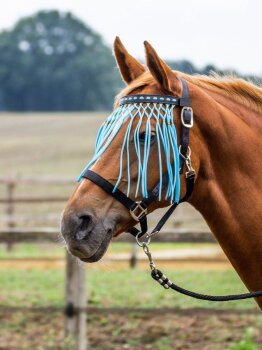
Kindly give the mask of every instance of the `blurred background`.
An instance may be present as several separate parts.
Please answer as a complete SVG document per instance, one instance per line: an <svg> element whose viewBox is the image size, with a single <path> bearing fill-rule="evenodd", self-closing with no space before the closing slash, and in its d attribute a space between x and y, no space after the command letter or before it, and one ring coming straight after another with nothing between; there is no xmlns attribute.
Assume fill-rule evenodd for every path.
<svg viewBox="0 0 262 350"><path fill-rule="evenodd" d="M82 267L67 255L63 243L59 238L59 219L65 203L75 186L75 180L92 156L96 134L100 125L112 108L115 95L124 87L112 53L112 42L118 34L132 55L144 62L143 41L148 40L172 68L190 74L207 74L214 71L220 74L233 74L252 81L258 85L262 84L262 48L260 39L262 3L258 0L218 1L136 0L131 2L92 0L28 0L24 3L10 0L3 5L0 15L0 334L0 349L92 349L96 350L143 349L169 350L174 349L248 349L262 349L262 319L254 301L250 301L213 304L187 298L162 289L151 280L144 255L127 236L112 244L102 262ZM222 252L199 213L188 205L180 205L175 218L169 221L158 242L151 244L157 262L176 283L203 293L222 294L244 292L245 288ZM161 214L160 210L150 220L150 225L154 225Z"/></svg>

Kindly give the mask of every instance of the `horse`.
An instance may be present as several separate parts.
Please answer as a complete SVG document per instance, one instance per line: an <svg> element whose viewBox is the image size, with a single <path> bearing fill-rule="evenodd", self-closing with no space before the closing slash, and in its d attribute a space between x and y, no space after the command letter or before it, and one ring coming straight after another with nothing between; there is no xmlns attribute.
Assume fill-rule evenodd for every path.
<svg viewBox="0 0 262 350"><path fill-rule="evenodd" d="M183 91L182 79L186 82L194 113L194 126L190 131L191 162L195 172L194 189L187 201L200 212L234 268L248 289L254 292L262 287L262 165L262 89L252 83L233 76L203 75L190 75L172 70L161 58L149 43L145 41L146 65L142 64L130 55L118 37L114 43L114 53L119 70L126 87L116 96L114 108L119 108L120 100L126 97L146 95L182 97ZM82 178L66 205L62 215L61 232L70 252L84 262L96 262L104 255L111 240L134 226L137 222L124 205L88 178ZM129 186L129 197L143 199L143 191L136 186L139 174L139 164L134 144L130 143L129 154L122 153L122 177L119 179L121 149L129 121L125 119L108 148L93 163L90 169L113 185L118 181L118 188L125 192ZM159 152L156 142L150 142L150 149L146 179L147 190L152 190L168 169L166 163L162 163L162 175L159 171ZM162 197L152 201L147 209L147 213L170 205L170 198ZM180 116L180 108L173 108L172 115L177 134L177 139L181 139L182 127ZM179 173L180 183L180 199L184 196L187 189L186 179L183 171ZM145 117L141 122L138 138L141 143L145 142L146 122ZM156 122L152 119L150 123L150 136L153 140L156 135ZM134 120L129 136L133 137L138 122ZM262 310L262 297L257 297L256 302Z"/></svg>

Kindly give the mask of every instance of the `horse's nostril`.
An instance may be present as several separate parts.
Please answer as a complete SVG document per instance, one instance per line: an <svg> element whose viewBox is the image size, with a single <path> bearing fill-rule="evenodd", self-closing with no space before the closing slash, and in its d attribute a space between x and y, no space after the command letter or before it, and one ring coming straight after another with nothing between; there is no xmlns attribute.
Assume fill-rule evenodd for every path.
<svg viewBox="0 0 262 350"><path fill-rule="evenodd" d="M92 219L91 216L87 215L84 215L79 217L79 224L77 232L75 236L76 240L81 241L79 240L84 240L87 238L90 231L90 227L92 223Z"/></svg>
<svg viewBox="0 0 262 350"><path fill-rule="evenodd" d="M87 230L89 225L90 225L91 221L92 220L90 216L86 215L81 216L79 217L80 221L80 225L79 227L81 231L85 231Z"/></svg>

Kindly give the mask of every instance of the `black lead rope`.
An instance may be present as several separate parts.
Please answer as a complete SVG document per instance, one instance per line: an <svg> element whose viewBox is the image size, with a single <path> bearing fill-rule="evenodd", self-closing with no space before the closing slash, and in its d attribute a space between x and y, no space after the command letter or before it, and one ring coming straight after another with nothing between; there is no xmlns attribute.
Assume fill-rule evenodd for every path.
<svg viewBox="0 0 262 350"><path fill-rule="evenodd" d="M258 291L254 292L240 294L234 295L225 295L219 296L209 295L193 292L183 288L177 285L167 278L161 271L157 269L152 269L151 274L152 278L162 285L165 289L171 288L172 289L177 292L193 298L202 300L211 301L227 301L240 300L259 297L262 296L262 291Z"/></svg>
<svg viewBox="0 0 262 350"><path fill-rule="evenodd" d="M142 247L149 260L151 270L151 274L152 278L158 282L162 286L166 289L171 289L181 294L188 296L192 298L208 301L227 301L240 300L254 298L262 296L262 291L257 291L240 294L224 295L219 296L203 294L194 292L181 287L174 283L158 269L156 267L147 243L144 242L140 244Z"/></svg>

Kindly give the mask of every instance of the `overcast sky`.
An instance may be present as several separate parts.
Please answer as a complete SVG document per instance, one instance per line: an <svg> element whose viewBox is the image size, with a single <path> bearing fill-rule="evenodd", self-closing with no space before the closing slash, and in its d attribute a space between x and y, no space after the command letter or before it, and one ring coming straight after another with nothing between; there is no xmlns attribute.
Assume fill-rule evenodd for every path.
<svg viewBox="0 0 262 350"><path fill-rule="evenodd" d="M71 11L103 36L106 42L111 45L115 36L119 35L130 52L137 57L143 57L143 40L149 40L162 57L172 59L190 59L198 68L208 63L213 63L220 68L234 68L244 73L258 74L262 75L262 0L256 0L125 0L7 0L2 5L0 15L0 29L9 28L20 18L31 14L42 9L58 9L64 11Z"/></svg>

